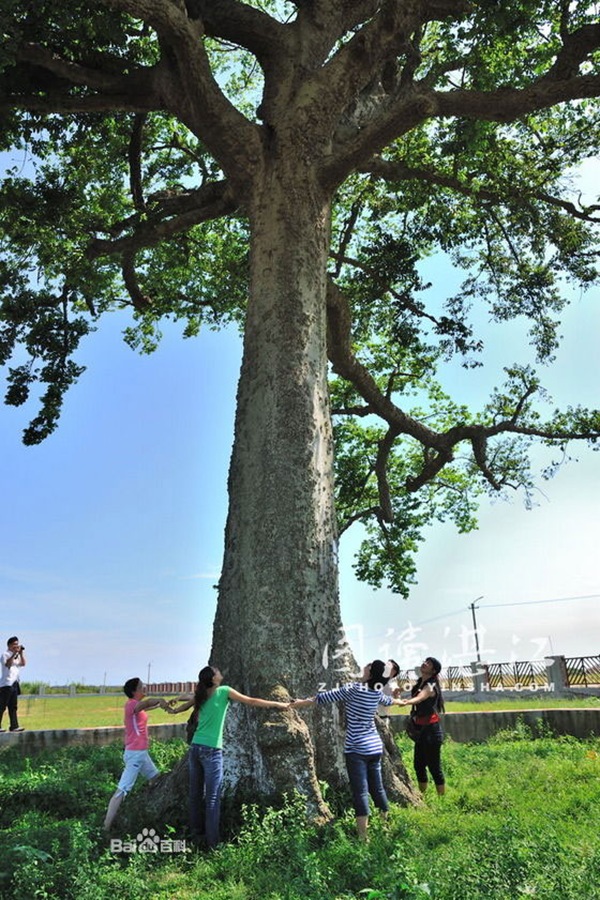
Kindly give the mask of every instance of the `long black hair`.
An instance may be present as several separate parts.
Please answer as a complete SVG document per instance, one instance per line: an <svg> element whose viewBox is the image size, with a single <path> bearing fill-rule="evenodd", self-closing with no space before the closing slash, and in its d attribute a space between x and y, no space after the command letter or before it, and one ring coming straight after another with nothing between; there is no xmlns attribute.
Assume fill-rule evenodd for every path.
<svg viewBox="0 0 600 900"><path fill-rule="evenodd" d="M194 698L194 712L198 712L200 708L208 698L208 690L214 686L214 679L216 671L212 666L207 665L198 673L198 681L195 689Z"/></svg>
<svg viewBox="0 0 600 900"><path fill-rule="evenodd" d="M440 662L435 658L430 656L425 659L425 662L429 662L433 669L433 675L426 679L421 676L419 678L416 685L417 690L414 692L416 693L422 688L425 683L429 682L433 682L436 688L436 694L435 707L438 712L445 712L445 706L442 689L439 677L440 672L442 667Z"/></svg>

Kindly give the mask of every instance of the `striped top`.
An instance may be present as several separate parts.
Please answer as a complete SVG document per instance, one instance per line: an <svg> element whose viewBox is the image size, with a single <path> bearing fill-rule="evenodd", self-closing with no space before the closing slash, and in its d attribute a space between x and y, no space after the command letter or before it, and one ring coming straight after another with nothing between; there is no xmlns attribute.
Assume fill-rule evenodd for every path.
<svg viewBox="0 0 600 900"><path fill-rule="evenodd" d="M370 690L366 684L360 683L348 683L332 690L321 692L316 695L316 701L318 705L334 702L344 702L346 710L346 722L347 728L344 749L344 753L358 753L366 755L382 754L383 746L376 728L374 718L379 704L386 706L392 705L392 697L385 695L382 690Z"/></svg>

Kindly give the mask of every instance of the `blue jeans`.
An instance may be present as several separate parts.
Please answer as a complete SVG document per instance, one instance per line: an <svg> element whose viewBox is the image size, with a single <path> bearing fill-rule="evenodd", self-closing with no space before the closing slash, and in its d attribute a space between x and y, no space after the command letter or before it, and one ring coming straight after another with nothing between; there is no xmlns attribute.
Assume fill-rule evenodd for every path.
<svg viewBox="0 0 600 900"><path fill-rule="evenodd" d="M355 753L345 753L347 771L349 776L356 816L369 816L369 793L372 798L376 807L383 811L387 811L389 807L387 796L383 785L381 765L381 754L367 755Z"/></svg>
<svg viewBox="0 0 600 900"><path fill-rule="evenodd" d="M219 842L220 804L223 775L223 751L219 749L192 743L189 750L188 762L189 768L189 786L190 824L193 840L197 841L202 833L202 807L204 798L205 825L206 843L207 847L215 847Z"/></svg>
<svg viewBox="0 0 600 900"><path fill-rule="evenodd" d="M125 750L123 756L125 766L117 787L120 793L127 794L133 787L139 775L141 775L149 780L154 778L160 773L150 757L148 750Z"/></svg>

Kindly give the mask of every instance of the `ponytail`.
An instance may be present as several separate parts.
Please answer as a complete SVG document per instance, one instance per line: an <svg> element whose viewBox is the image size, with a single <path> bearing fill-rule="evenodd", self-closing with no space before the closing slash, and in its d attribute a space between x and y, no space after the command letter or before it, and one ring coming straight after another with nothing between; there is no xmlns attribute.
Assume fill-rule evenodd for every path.
<svg viewBox="0 0 600 900"><path fill-rule="evenodd" d="M210 666L205 666L199 673L194 695L194 712L197 714L204 703L208 698L208 692L210 688L214 686L213 682L215 674L215 670Z"/></svg>

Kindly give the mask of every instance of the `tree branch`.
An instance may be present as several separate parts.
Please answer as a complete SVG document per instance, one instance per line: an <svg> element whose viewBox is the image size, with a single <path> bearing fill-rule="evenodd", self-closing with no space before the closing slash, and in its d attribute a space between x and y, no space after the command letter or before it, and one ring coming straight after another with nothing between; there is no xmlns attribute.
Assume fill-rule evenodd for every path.
<svg viewBox="0 0 600 900"><path fill-rule="evenodd" d="M122 272L125 286L131 298L132 303L137 312L143 312L149 309L152 305L151 298L143 293L140 288L135 267L135 251L128 251L123 253L122 262Z"/></svg>
<svg viewBox="0 0 600 900"><path fill-rule="evenodd" d="M285 53L288 27L261 10L235 0L187 0L188 15L191 19L201 18L207 35L228 41L235 45L244 47L251 52L264 67L265 62Z"/></svg>
<svg viewBox="0 0 600 900"><path fill-rule="evenodd" d="M437 326L441 326L439 320L434 316L428 313L410 300L407 296L399 294L391 285L387 284L380 288L382 293L388 293L397 300L401 302L404 308L417 317L427 319ZM337 262L339 266L346 264L357 268L374 277L379 277L379 272L373 267L363 263L359 260L355 258L346 256L335 252L330 252L330 257Z"/></svg>
<svg viewBox="0 0 600 900"><path fill-rule="evenodd" d="M324 185L338 185L354 170L360 170L376 153L396 139L414 129L427 119L439 115L437 95L432 91L411 85L402 87L393 101L388 98L379 105L377 115L373 115L355 134L335 144L332 154L321 172Z"/></svg>
<svg viewBox="0 0 600 900"><path fill-rule="evenodd" d="M332 408L332 416L347 416L366 417L373 414L373 411L370 406L351 406L349 407L338 407Z"/></svg>
<svg viewBox="0 0 600 900"><path fill-rule="evenodd" d="M16 57L18 61L27 63L41 68L55 75L71 84L83 86L110 94L119 94L128 93L134 86L134 92L142 87L141 77L145 79L146 91L152 84L147 72L137 67L130 67L130 74L117 73L108 70L123 66L123 61L116 57L105 56L107 68L103 70L86 66L64 59L47 48L37 44L25 43L17 49Z"/></svg>
<svg viewBox="0 0 600 900"><path fill-rule="evenodd" d="M131 253L145 247L155 246L162 241L205 221L232 214L239 206L227 181L208 184L182 198L166 198L161 204L159 215L171 215L169 219L150 219L137 227L133 233L124 237L111 240L97 238L91 241L87 252L88 258L95 259L103 255Z"/></svg>
<svg viewBox="0 0 600 900"><path fill-rule="evenodd" d="M189 19L186 9L170 0L100 0L104 5L141 19L156 31L164 51L163 64L160 68L167 107L181 119L205 144L227 173L238 182L247 185L249 176L262 158L262 152L259 129L247 120L224 95L215 79L202 41L204 26L202 19Z"/></svg>
<svg viewBox="0 0 600 900"><path fill-rule="evenodd" d="M484 200L496 204L508 198L522 205L528 198L534 199L561 209L575 218L590 222L600 222L600 217L592 215L600 210L600 205L578 208L574 203L551 195L543 191L524 191L516 186L508 188L502 193L472 185L455 177L450 176L427 169L408 166L398 161L388 161L375 156L369 163L359 167L358 171L387 181L396 182L407 180L418 180L442 187L446 187L455 192L475 200Z"/></svg>
<svg viewBox="0 0 600 900"><path fill-rule="evenodd" d="M146 115L135 115L128 151L128 155L130 175L130 187L134 206L138 212L144 211L146 206L143 194L141 160L142 151L143 131L146 119Z"/></svg>
<svg viewBox="0 0 600 900"><path fill-rule="evenodd" d="M349 306L341 291L333 282L329 282L327 296L328 332L328 354L334 372L350 382L367 403L370 413L377 415L388 424L388 431L380 446L379 463L384 466L391 451L394 439L403 434L416 439L424 447L424 460L421 470L416 476L407 478L405 485L407 491L414 492L433 479L454 457L454 448L463 441L470 441L473 450L475 461L485 478L498 490L501 486L489 468L486 458L486 444L489 438L506 433L540 437L557 442L582 439L600 440L600 430L591 427L576 431L556 427L519 425L518 420L523 413L528 399L536 392L537 386L527 384L510 417L492 425L464 424L454 426L443 432L435 432L406 414L381 392L375 380L353 354L351 338L351 319ZM386 473L378 469L378 484L381 498L386 499ZM382 501L382 510L387 509Z"/></svg>
<svg viewBox="0 0 600 900"><path fill-rule="evenodd" d="M546 75L544 80L554 80L561 81L570 79L576 76L582 63L600 46L600 24L588 24L570 33L564 31L564 18L561 32L563 46L556 59L554 64Z"/></svg>
<svg viewBox="0 0 600 900"><path fill-rule="evenodd" d="M354 356L351 346L351 317L348 303L339 288L331 280L328 285L327 296L328 331L328 353L334 372L353 384L374 413L378 415L392 427L396 429L398 434L402 433L413 436L425 446L443 450L443 441L439 435L406 414L396 406L380 390L375 380L368 371Z"/></svg>
<svg viewBox="0 0 600 900"><path fill-rule="evenodd" d="M382 520L389 523L393 522L394 517L390 490L387 475L387 466L389 457L393 449L394 443L399 434L396 428L390 427L384 437L379 441L378 450L375 466L375 472L377 480L379 501L380 501L380 513Z"/></svg>
<svg viewBox="0 0 600 900"><path fill-rule="evenodd" d="M67 88L63 90L48 90L44 97L36 93L29 96L19 95L4 95L0 100L0 112L8 112L19 110L46 115L54 113L68 115L78 113L86 114L111 112L146 113L154 111L160 108L147 88L136 95L132 92L120 95L116 94L107 96L77 96L72 94Z"/></svg>
<svg viewBox="0 0 600 900"><path fill-rule="evenodd" d="M488 92L470 91L458 89L451 91L433 91L426 87L427 80L413 85L410 65L412 44L408 39L402 44L400 36L418 32L419 24L409 18L399 18L395 21L397 50L407 54L406 78L397 91L372 104L369 115L357 134L335 147L331 161L324 173L324 182L337 184L353 169L358 168L366 162L366 158L429 117L462 117L490 121L509 122L528 113L571 100L596 97L600 91L600 75L576 75L580 66L600 44L600 25L584 26L567 37L552 69L528 87L516 89L503 88ZM338 85L334 65L344 61L344 53L349 54L350 42L331 62L331 85ZM432 10L422 21L443 16ZM373 78L376 71L372 62L368 73ZM357 39L370 27L364 26ZM385 50L380 59L387 59ZM451 14L446 8L445 15Z"/></svg>
<svg viewBox="0 0 600 900"><path fill-rule="evenodd" d="M351 105L357 101L362 90L378 81L381 70L387 60L396 59L398 55L410 51L410 37L422 24L427 8L424 3L378 3L371 17L349 41L342 46L327 63L305 80L299 102L311 107L317 102L320 110L327 110L327 116L322 119L323 126L332 134L344 114L348 115ZM462 4L462 0L457 0L454 4L455 11Z"/></svg>
<svg viewBox="0 0 600 900"><path fill-rule="evenodd" d="M355 513L339 524L339 537L355 522L373 516L377 516L380 512L380 506L374 506Z"/></svg>
<svg viewBox="0 0 600 900"><path fill-rule="evenodd" d="M554 80L545 76L526 88L517 89L503 88L488 92L457 89L445 92L436 91L431 93L437 108L436 117L457 117L487 121L509 122L535 111L548 108L567 101L597 97L600 92L600 75L585 75L563 80Z"/></svg>

